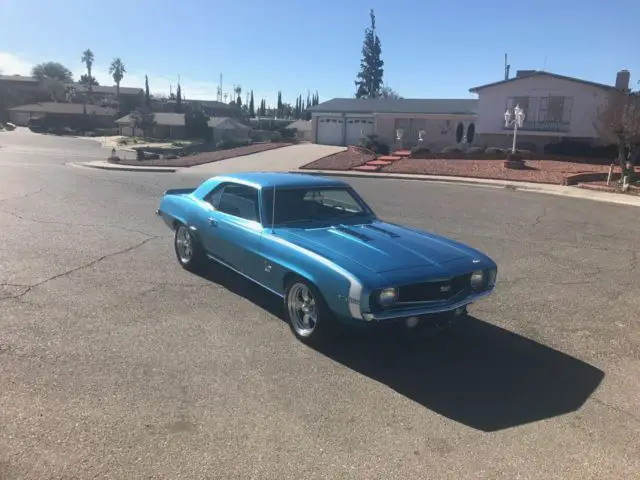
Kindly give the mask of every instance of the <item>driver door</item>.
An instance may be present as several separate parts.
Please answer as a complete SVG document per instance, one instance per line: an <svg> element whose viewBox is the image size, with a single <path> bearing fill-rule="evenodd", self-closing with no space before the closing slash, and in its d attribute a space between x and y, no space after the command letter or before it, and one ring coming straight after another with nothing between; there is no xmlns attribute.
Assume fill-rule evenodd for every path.
<svg viewBox="0 0 640 480"><path fill-rule="evenodd" d="M206 224L207 234L203 236L204 247L211 255L232 268L255 279L259 269L260 261L258 257L258 253L262 230L259 214L258 190L252 187L232 182L228 182L219 186L210 193L204 200L212 205L214 209L210 214Z"/></svg>

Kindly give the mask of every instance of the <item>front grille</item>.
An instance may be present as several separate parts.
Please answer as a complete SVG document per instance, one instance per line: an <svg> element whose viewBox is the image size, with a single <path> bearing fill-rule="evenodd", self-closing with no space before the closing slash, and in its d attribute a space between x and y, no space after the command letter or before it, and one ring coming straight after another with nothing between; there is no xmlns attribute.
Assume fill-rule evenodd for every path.
<svg viewBox="0 0 640 480"><path fill-rule="evenodd" d="M464 274L445 281L426 282L404 286L399 289L398 303L417 302L440 301L448 300L463 291L469 288L470 284L470 274Z"/></svg>

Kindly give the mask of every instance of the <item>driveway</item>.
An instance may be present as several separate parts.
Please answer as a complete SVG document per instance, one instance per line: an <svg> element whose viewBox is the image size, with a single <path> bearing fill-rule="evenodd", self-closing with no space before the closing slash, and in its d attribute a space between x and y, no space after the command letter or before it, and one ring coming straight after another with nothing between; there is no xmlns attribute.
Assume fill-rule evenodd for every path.
<svg viewBox="0 0 640 480"><path fill-rule="evenodd" d="M164 190L197 185L209 173L137 174L66 167L61 157L45 155L45 144L35 153L0 154L0 479L118 478L331 479L584 479L631 480L640 472L640 358L639 209L502 189L371 179L349 180L383 218L444 234L487 252L500 264L496 294L470 307L471 317L450 331L411 348L387 338L348 337L317 351L296 341L281 318L281 302L233 273L214 267L202 278L182 270L175 259L171 234L153 213ZM43 140L50 149L84 149L84 143Z"/></svg>
<svg viewBox="0 0 640 480"><path fill-rule="evenodd" d="M206 164L189 168L185 173L200 175L213 175L222 173L252 171L287 171L297 169L301 166L325 156L345 150L345 147L341 147L304 143L280 148Z"/></svg>

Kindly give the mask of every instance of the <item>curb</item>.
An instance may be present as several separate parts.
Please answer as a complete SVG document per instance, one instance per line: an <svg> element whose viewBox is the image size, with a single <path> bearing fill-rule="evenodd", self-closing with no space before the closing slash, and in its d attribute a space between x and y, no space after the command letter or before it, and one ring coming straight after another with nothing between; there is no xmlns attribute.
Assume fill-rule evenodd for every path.
<svg viewBox="0 0 640 480"><path fill-rule="evenodd" d="M420 176L408 174L404 176L395 174L363 173L347 173L343 171L327 171L298 169L289 173L303 173L330 177L353 178L364 178L369 179L373 178L418 181L445 184L454 184L487 188L503 189L553 195L580 200L588 200L633 207L640 207L640 196L633 195L629 196L618 193L600 192L577 187L547 184L537 184L486 179L479 179L463 177L458 178L452 177Z"/></svg>
<svg viewBox="0 0 640 480"><path fill-rule="evenodd" d="M82 168L90 168L103 170L120 171L132 172L149 173L175 173L179 168L169 167L144 167L126 166L124 165L120 166L113 164L104 164L78 163L70 163L70 165Z"/></svg>
<svg viewBox="0 0 640 480"><path fill-rule="evenodd" d="M473 186L527 190L545 190L544 187L539 187L526 185L522 185L517 182L512 182L496 180L490 181L479 179L464 177L459 178L442 176L443 177L433 176L420 176L409 174L405 176L394 174L386 174L358 172L359 173L346 173L342 171L332 171L310 170L301 169L288 172L291 173L301 173L331 177L354 178L376 178L400 180L429 182L434 183L452 183Z"/></svg>

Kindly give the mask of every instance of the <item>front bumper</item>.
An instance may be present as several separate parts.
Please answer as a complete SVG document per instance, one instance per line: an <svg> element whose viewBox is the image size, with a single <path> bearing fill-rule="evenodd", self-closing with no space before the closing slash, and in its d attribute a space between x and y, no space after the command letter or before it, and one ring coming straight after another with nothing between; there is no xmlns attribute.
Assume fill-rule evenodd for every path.
<svg viewBox="0 0 640 480"><path fill-rule="evenodd" d="M368 322L375 321L386 321L411 317L417 317L434 314L449 312L468 305L475 301L491 294L495 287L480 292L468 295L456 301L450 303L436 302L429 304L424 304L414 308L394 309L373 313L363 313L362 316L364 320Z"/></svg>

